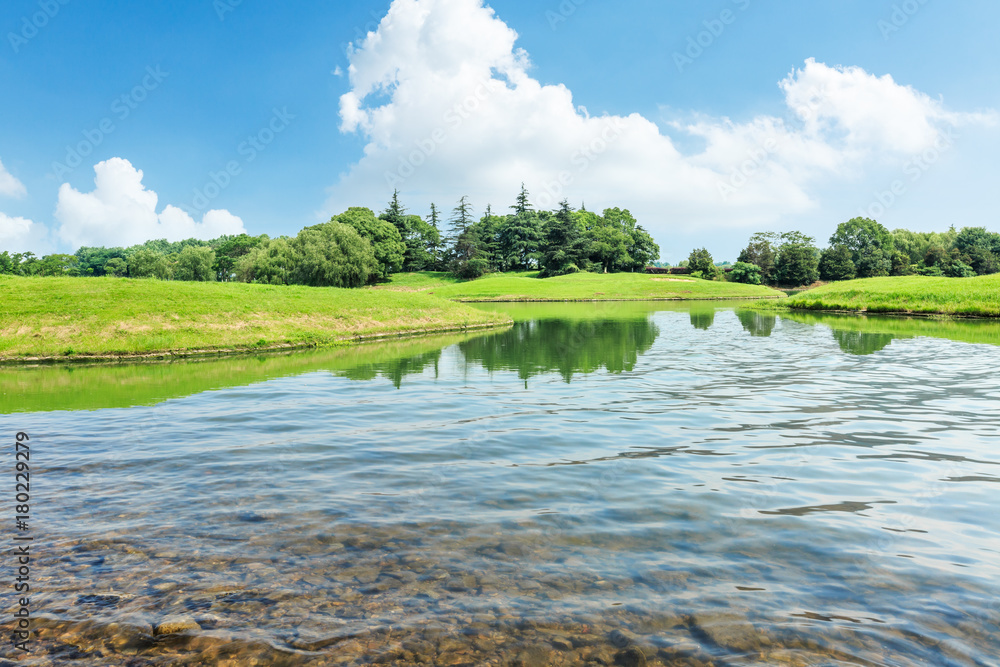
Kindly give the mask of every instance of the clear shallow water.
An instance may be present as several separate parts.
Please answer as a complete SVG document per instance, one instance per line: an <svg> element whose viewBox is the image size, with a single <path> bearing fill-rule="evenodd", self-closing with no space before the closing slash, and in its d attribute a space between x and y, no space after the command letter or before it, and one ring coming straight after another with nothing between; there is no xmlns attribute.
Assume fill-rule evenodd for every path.
<svg viewBox="0 0 1000 667"><path fill-rule="evenodd" d="M512 329L486 335L256 360L220 360L147 369L20 369L0 378L6 397L13 387L46 410L0 416L2 433L27 430L33 436L34 501L40 622L36 664L269 664L717 664L992 665L1000 651L1000 455L996 449L1000 414L1000 348L993 343L997 325L772 316L705 305L591 304L566 306L506 306L518 322ZM75 373L81 386L96 394L102 378L128 387L110 408L69 397L61 373ZM174 615L200 628L153 637L153 626Z"/></svg>

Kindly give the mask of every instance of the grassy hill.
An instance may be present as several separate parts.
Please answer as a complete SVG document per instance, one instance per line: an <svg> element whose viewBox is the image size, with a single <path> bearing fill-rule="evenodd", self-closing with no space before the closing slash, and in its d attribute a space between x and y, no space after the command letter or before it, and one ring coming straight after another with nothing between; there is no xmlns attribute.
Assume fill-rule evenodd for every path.
<svg viewBox="0 0 1000 667"><path fill-rule="evenodd" d="M685 300L763 298L783 298L783 294L766 287L700 280L683 276L678 277L632 273L607 274L581 273L539 280L537 272L494 274L471 281L460 281L445 273L422 272L395 275L390 283L372 289L380 291L398 291L421 292L457 301L605 301L628 300Z"/></svg>
<svg viewBox="0 0 1000 667"><path fill-rule="evenodd" d="M132 356L173 351L213 351L325 345L345 340L388 335L502 325L511 321L505 314L481 311L428 294L290 286L280 287L234 283L170 282L108 278L32 278L0 276L0 361L32 356L69 358L84 355Z"/></svg>
<svg viewBox="0 0 1000 667"><path fill-rule="evenodd" d="M791 297L783 303L792 309L851 311L878 313L904 313L937 314L962 316L1000 317L1000 274L970 278L941 278L917 276L874 278L833 283Z"/></svg>

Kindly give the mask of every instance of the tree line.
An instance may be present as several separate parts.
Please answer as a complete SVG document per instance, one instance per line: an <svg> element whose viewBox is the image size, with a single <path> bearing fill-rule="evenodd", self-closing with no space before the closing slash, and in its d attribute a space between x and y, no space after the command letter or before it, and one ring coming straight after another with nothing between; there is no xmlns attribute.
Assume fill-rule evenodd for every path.
<svg viewBox="0 0 1000 667"><path fill-rule="evenodd" d="M477 220L467 197L462 197L450 213L448 231L441 231L442 214L434 203L427 218L407 213L396 191L380 216L368 208L352 207L327 222L302 229L295 237L224 236L208 241L192 239L173 243L160 239L126 248L82 247L74 255L54 254L39 258L30 253L0 253L0 273L33 276L109 276L171 280L219 281L347 287L354 287L386 280L395 272L446 271L466 280L492 272L537 270L545 277L583 271L621 272L642 270L659 256L659 247L627 209L609 208L600 215L562 202L556 211L535 211L523 186L508 214L496 214L490 205Z"/></svg>
<svg viewBox="0 0 1000 667"><path fill-rule="evenodd" d="M797 231L783 233L765 232L753 234L727 277L730 281L777 286L806 286L817 281L842 281L860 278L914 275L954 277L958 278L1000 273L1000 235L981 227L967 227L957 232L953 226L946 232L915 232L903 229L890 231L875 220L859 217L838 225L826 248L817 248L814 238ZM705 248L693 250L686 264L703 278L716 279L722 274Z"/></svg>

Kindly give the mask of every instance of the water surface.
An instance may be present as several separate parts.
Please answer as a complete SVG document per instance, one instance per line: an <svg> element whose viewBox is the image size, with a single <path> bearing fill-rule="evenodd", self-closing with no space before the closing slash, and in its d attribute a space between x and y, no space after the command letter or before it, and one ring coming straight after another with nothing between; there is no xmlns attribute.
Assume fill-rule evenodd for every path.
<svg viewBox="0 0 1000 667"><path fill-rule="evenodd" d="M41 617L35 657L21 664L340 664L992 665L1000 651L1000 519L995 509L1000 483L997 425L1000 421L998 325L775 315L714 304L509 305L514 327L481 335L290 355L137 366L0 369L0 433L31 433L38 582L32 605ZM152 634L165 618L181 623L181 633ZM0 656L18 659L6 643Z"/></svg>

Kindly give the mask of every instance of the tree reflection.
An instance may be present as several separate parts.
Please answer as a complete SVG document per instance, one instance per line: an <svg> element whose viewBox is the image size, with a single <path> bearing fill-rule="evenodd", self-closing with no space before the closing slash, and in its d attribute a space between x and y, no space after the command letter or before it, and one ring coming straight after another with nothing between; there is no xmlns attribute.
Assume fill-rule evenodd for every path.
<svg viewBox="0 0 1000 667"><path fill-rule="evenodd" d="M714 306L708 308L692 305L690 312L690 322L693 327L700 330L708 330L714 324L715 314L716 310Z"/></svg>
<svg viewBox="0 0 1000 667"><path fill-rule="evenodd" d="M603 368L614 374L634 369L638 356L650 350L660 331L649 319L621 320L589 320L579 321L561 319L557 320L538 320L517 323L508 331L464 341L458 345L467 363L478 363L489 371L508 370L516 372L522 380L548 372L558 372L568 384L575 373L591 373Z"/></svg>
<svg viewBox="0 0 1000 667"><path fill-rule="evenodd" d="M777 323L777 316L772 314L761 313L749 310L741 310L736 313L744 329L754 337L770 337L775 328Z"/></svg>
<svg viewBox="0 0 1000 667"><path fill-rule="evenodd" d="M840 347L844 352L855 355L868 355L880 351L889 345L894 339L894 335L881 333L866 333L834 329L832 332Z"/></svg>

